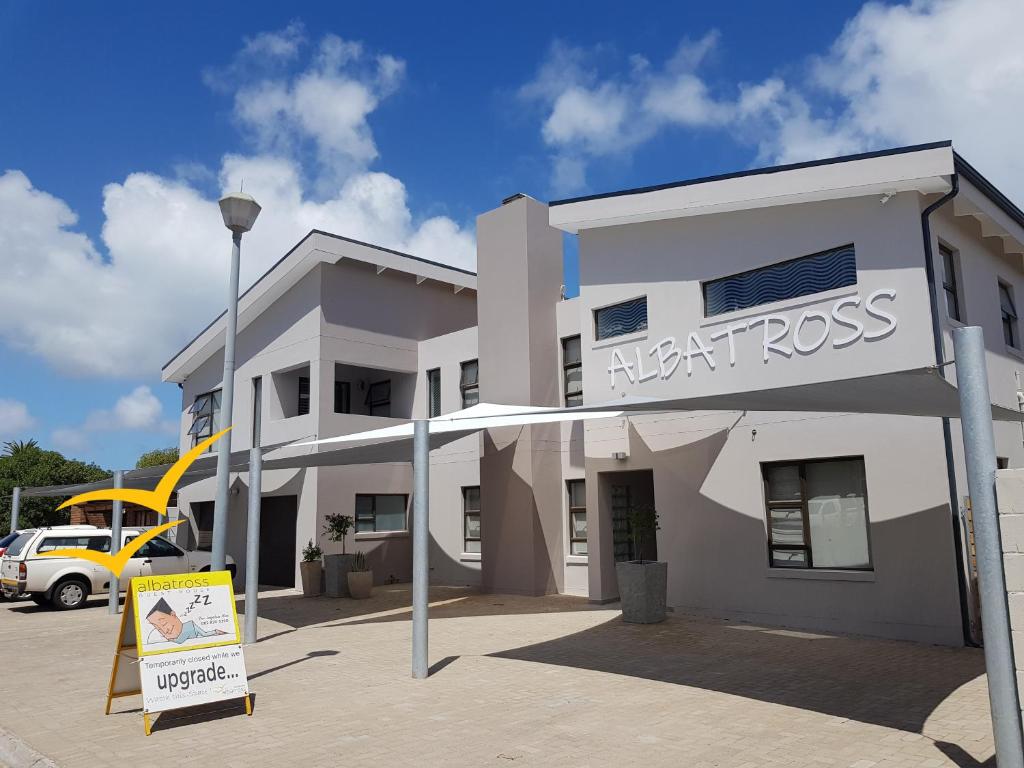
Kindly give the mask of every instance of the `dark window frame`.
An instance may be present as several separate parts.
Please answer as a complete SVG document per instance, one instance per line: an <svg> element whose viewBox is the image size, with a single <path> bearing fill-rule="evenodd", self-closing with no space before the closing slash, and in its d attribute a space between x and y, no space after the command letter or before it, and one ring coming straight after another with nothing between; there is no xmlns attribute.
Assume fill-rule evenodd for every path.
<svg viewBox="0 0 1024 768"><path fill-rule="evenodd" d="M1000 278L997 282L999 299L1002 331L1005 344L1013 349L1020 350L1020 344L1019 323L1013 286ZM1008 310L1004 303L1004 295L1009 306Z"/></svg>
<svg viewBox="0 0 1024 768"><path fill-rule="evenodd" d="M957 250L940 241L938 247L943 271L942 288L945 295L947 316L958 323L963 323L963 309L961 305L959 278L957 273L959 257Z"/></svg>
<svg viewBox="0 0 1024 768"><path fill-rule="evenodd" d="M871 531L870 505L866 479L866 463L863 455L845 455L820 458L772 461L761 463L762 495L764 501L767 545L767 566L774 570L786 570L803 571L824 570L874 572ZM868 563L865 567L845 566L841 567L825 566L818 568L814 565L807 493L806 465L841 461L860 461L864 478L864 502L865 532L868 554ZM797 545L788 543L774 544L772 538L772 509L791 509L799 505L801 511L804 545ZM769 496L768 469L794 465L798 467L800 482L800 499L772 501ZM773 554L775 550L788 551L796 550L805 552L807 564L787 566L773 564Z"/></svg>
<svg viewBox="0 0 1024 768"><path fill-rule="evenodd" d="M192 414L192 423L188 432L191 438L192 448L204 440L210 437L218 431L219 421L216 417L221 413L220 406L220 398L223 389L219 388L197 395L187 413ZM207 402L197 408L203 398L207 398ZM215 402L219 405L216 409L212 408ZM202 426L196 427L204 419ZM206 451L212 450L212 446Z"/></svg>
<svg viewBox="0 0 1024 768"><path fill-rule="evenodd" d="M649 317L648 296L646 294L592 309L592 317L594 329L594 337L596 341L602 341L613 338L646 332L649 328ZM643 320L634 327L623 330L601 334L601 313L625 307L639 302L643 302Z"/></svg>
<svg viewBox="0 0 1024 768"><path fill-rule="evenodd" d="M588 557L589 551L579 552L574 551L576 544L582 542L585 550L588 550L587 541L587 536L581 537L575 535L575 527L573 521L574 514L582 513L585 519L587 519L587 509L585 501L585 479L577 478L566 481L569 514L568 518L569 530L569 555L579 557ZM584 502L584 506L573 506L573 484L579 484L583 486Z"/></svg>
<svg viewBox="0 0 1024 768"><path fill-rule="evenodd" d="M391 403L391 379L389 378L368 384L367 391L364 402L368 409L369 415L373 416L390 417ZM375 390L386 388L386 397L375 398L374 395ZM387 413L381 413L375 412L379 409L386 409Z"/></svg>
<svg viewBox="0 0 1024 768"><path fill-rule="evenodd" d="M580 389L578 393L569 393L569 373L579 370L582 377L582 336L578 334L573 336L561 338L563 378L563 400L565 407L571 407L583 404L582 378L580 382ZM580 344L579 360L574 362L568 362L567 345L574 340Z"/></svg>
<svg viewBox="0 0 1024 768"><path fill-rule="evenodd" d="M261 442L262 420L262 376L252 378L252 412L252 428L251 443L252 447L260 447Z"/></svg>
<svg viewBox="0 0 1024 768"><path fill-rule="evenodd" d="M353 511L353 533L400 533L409 531L409 494L397 493L356 493ZM404 514L403 529L389 529L385 531L378 531L376 524L376 509L378 497L401 497L403 501ZM370 515L359 516L358 503L359 498L372 498L372 502ZM369 520L373 526L372 530L358 530L359 522L365 522Z"/></svg>
<svg viewBox="0 0 1024 768"><path fill-rule="evenodd" d="M297 391L296 414L298 416L309 415L311 407L311 385L309 376L299 376L297 379Z"/></svg>
<svg viewBox="0 0 1024 768"><path fill-rule="evenodd" d="M335 380L334 385L334 396L333 411L337 414L351 414L351 382L347 381Z"/></svg>
<svg viewBox="0 0 1024 768"><path fill-rule="evenodd" d="M463 486L462 491L463 513L462 517L463 527L463 554L471 554L480 555L482 547L482 523L480 486ZM473 516L478 518L477 524L480 535L473 537L469 535L469 518ZM475 490L477 493L477 501L478 507L474 510L469 507L468 491ZM468 548L468 544L472 541L477 542L479 547L474 553Z"/></svg>
<svg viewBox="0 0 1024 768"><path fill-rule="evenodd" d="M433 418L441 415L441 369L438 367L426 371L427 393L427 418ZM436 396L436 409L435 406L435 394Z"/></svg>
<svg viewBox="0 0 1024 768"><path fill-rule="evenodd" d="M776 262L759 267L701 282L701 292L704 318L717 317L735 312L740 312L779 302L800 299L833 290L852 287L858 284L858 277L855 243L849 243L844 245ZM810 291L731 308L709 313L708 288L726 281L749 277L770 270L780 269L799 262L846 250L850 250L853 257L853 282L834 285L827 288L820 288Z"/></svg>
<svg viewBox="0 0 1024 768"><path fill-rule="evenodd" d="M460 362L460 392L462 407L464 409L480 402L479 389L479 358ZM466 373L469 366L475 366L476 376L472 381L467 381ZM475 394L475 402L472 402L467 405L467 394L471 397Z"/></svg>

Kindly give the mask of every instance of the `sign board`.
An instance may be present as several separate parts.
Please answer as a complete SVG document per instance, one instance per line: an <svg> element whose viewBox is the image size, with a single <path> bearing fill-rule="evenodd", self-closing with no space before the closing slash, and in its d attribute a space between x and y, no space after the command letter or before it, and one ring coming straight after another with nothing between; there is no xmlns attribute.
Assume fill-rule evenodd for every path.
<svg viewBox="0 0 1024 768"><path fill-rule="evenodd" d="M618 347L611 348L608 372L613 391L621 377L632 386L654 379L668 380L683 362L689 378L696 368L714 372L719 365L737 366L737 336L755 334L759 336L762 362L767 364L772 359L790 359L795 352L801 355L813 354L823 347L846 348L862 340L870 342L888 337L897 329L898 318L888 310L896 298L896 289L882 288L871 293L862 301L860 295L838 298L828 312L817 309L806 309L794 323L785 314L766 314L726 324L714 330L689 331L684 346L673 336L665 337L648 349L635 345L632 355Z"/></svg>
<svg viewBox="0 0 1024 768"><path fill-rule="evenodd" d="M244 697L247 715L252 712L230 573L222 572L133 577L127 594L108 695L107 714L113 697L142 693L146 734L150 733L150 714L175 709Z"/></svg>

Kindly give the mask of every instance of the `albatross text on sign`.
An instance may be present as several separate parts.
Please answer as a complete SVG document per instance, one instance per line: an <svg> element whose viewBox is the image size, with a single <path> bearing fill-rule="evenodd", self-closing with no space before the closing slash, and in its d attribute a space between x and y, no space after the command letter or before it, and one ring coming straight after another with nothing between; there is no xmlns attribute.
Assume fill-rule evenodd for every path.
<svg viewBox="0 0 1024 768"><path fill-rule="evenodd" d="M883 301L890 305L896 298L896 289L882 288L871 293L863 302L859 295L840 298L833 305L830 312L814 309L805 310L794 323L783 314L767 314L729 324L709 334L707 344L697 330L689 332L684 349L680 348L674 336L665 337L645 351L639 346L634 346L635 363L627 358L618 347L612 349L608 372L613 390L617 381L616 373L623 375L631 385L657 379L668 380L684 361L688 376L693 373L694 360L699 357L711 372L720 362L714 354L727 349L729 367L737 365L735 336L762 329L761 346L763 362L768 363L773 354L787 360L795 352L805 355L817 352L831 339L831 348L846 348L861 340L874 341L890 336L897 328L898 318L878 304Z"/></svg>

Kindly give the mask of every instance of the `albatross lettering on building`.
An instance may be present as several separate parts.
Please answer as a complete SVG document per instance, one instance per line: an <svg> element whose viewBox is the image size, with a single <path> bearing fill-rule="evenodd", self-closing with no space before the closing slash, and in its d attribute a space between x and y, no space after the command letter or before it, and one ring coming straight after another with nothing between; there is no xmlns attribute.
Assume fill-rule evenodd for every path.
<svg viewBox="0 0 1024 768"><path fill-rule="evenodd" d="M699 331L689 331L684 349L679 347L675 336L664 337L645 351L637 344L633 349L634 362L628 360L619 347L611 349L608 372L613 390L617 382L616 374L622 374L631 385L659 378L665 380L670 378L684 360L687 376L693 375L695 358L701 358L710 371L715 371L719 362L715 357L716 352L727 350L729 367L737 364L736 336L762 328L762 361L768 364L773 354L787 360L795 353L809 355L824 347L831 337L831 346L838 349L848 347L861 340L874 341L888 337L897 329L898 318L878 305L879 301L896 302L896 289L883 288L873 291L863 302L860 295L842 297L833 304L830 312L814 309L804 310L794 324L783 314L767 314L731 323L707 336L707 344ZM867 317L863 320L858 316L859 312Z"/></svg>

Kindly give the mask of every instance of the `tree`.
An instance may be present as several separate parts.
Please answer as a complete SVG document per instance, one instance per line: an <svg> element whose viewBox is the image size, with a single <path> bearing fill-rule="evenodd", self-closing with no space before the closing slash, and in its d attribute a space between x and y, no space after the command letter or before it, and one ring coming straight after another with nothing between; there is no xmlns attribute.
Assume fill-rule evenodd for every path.
<svg viewBox="0 0 1024 768"><path fill-rule="evenodd" d="M169 448L156 449L145 453L140 456L136 464L137 469L175 463L179 458L179 449L176 447L167 447Z"/></svg>
<svg viewBox="0 0 1024 768"><path fill-rule="evenodd" d="M13 487L33 487L92 482L110 477L111 473L94 464L66 458L58 452L43 450L35 440L4 443L4 452L0 457L0 532L5 533L9 530ZM65 497L22 497L19 514L19 528L65 524L69 521L69 510L56 511L56 507L63 501Z"/></svg>
<svg viewBox="0 0 1024 768"><path fill-rule="evenodd" d="M31 439L27 441L17 440L4 442L4 456L14 456L23 451L28 451L39 447L38 441Z"/></svg>

